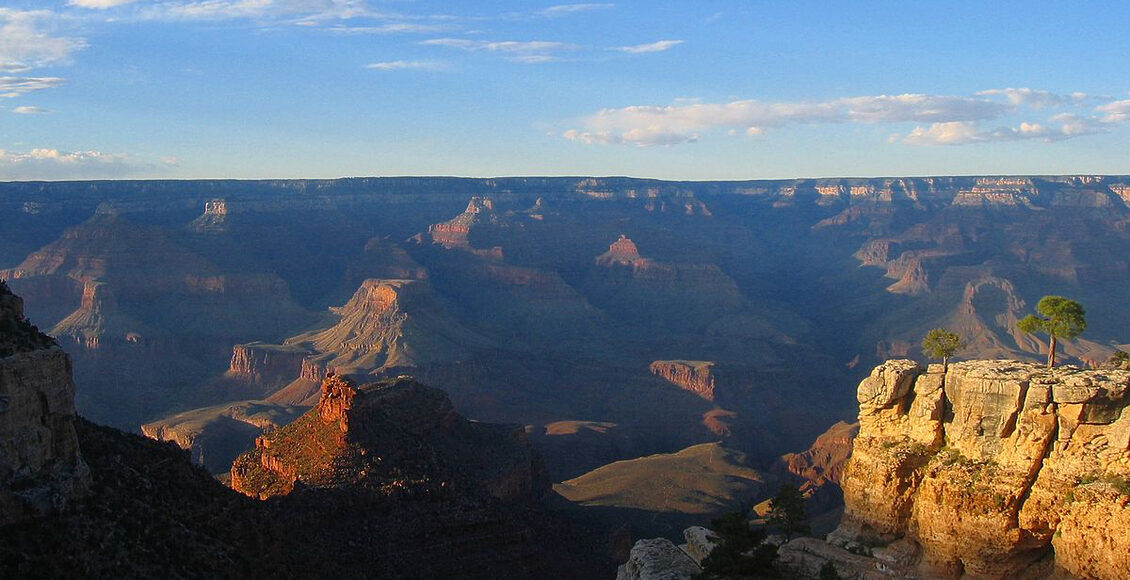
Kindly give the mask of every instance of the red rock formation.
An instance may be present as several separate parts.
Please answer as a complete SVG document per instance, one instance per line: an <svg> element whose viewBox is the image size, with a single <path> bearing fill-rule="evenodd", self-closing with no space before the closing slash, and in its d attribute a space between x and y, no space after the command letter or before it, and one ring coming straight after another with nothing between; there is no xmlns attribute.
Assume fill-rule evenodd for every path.
<svg viewBox="0 0 1130 580"><path fill-rule="evenodd" d="M689 391L709 401L713 401L715 396L716 378L713 372L714 363L709 361L654 361L649 366L650 372L685 390Z"/></svg>
<svg viewBox="0 0 1130 580"><path fill-rule="evenodd" d="M609 246L609 250L596 258L597 265L622 264L634 264L643 260L635 243L625 235L621 233L620 237Z"/></svg>
<svg viewBox="0 0 1130 580"><path fill-rule="evenodd" d="M428 232L434 243L442 245L447 248L471 248L469 236L473 227L482 224L498 225L500 218L494 208L493 201L488 197L475 196L471 198L464 212L449 221L436 224L429 227Z"/></svg>
<svg viewBox="0 0 1130 580"><path fill-rule="evenodd" d="M407 377L359 386L332 374L323 382L320 400L315 408L287 426L257 438L255 449L238 457L231 468L231 487L247 495L262 498L290 494L298 483L308 487L333 488L363 488L381 495L412 494L443 494L455 489L463 493L486 493L507 501L530 498L543 487L540 468L521 428L470 422L458 416L444 392L424 386Z"/></svg>

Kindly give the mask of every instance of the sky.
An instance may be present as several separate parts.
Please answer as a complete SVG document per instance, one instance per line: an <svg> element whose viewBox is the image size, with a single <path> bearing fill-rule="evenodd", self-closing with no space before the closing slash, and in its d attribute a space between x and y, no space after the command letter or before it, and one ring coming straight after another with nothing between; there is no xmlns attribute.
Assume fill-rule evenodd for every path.
<svg viewBox="0 0 1130 580"><path fill-rule="evenodd" d="M409 175L619 175L686 180L978 174L1130 174L1130 46L1123 24L1130 19L1130 2L787 1L731 0L633 1L556 4L551 2L400 0L0 0L0 180L155 178L320 178Z"/></svg>

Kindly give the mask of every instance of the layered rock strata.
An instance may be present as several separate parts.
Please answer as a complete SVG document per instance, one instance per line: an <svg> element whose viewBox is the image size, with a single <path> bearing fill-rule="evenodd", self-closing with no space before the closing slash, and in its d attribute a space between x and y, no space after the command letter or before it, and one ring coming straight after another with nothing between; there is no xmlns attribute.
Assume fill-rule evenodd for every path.
<svg viewBox="0 0 1130 580"><path fill-rule="evenodd" d="M75 431L74 391L70 359L50 338L42 334L23 317L23 301L0 282L0 525L34 514L60 510L71 500L85 494L89 486L89 471L81 456Z"/></svg>
<svg viewBox="0 0 1130 580"><path fill-rule="evenodd" d="M829 537L831 544L874 556L871 570L936 577L1000 578L1039 574L1054 557L1054 567L1079 578L1123 579L1130 571L1130 388L1130 372L1118 370L1084 370L1070 366L1051 369L1019 361L970 361L951 364L945 373L939 364L925 369L911 360L892 360L876 368L858 387L860 431L842 481L846 507L843 522Z"/></svg>

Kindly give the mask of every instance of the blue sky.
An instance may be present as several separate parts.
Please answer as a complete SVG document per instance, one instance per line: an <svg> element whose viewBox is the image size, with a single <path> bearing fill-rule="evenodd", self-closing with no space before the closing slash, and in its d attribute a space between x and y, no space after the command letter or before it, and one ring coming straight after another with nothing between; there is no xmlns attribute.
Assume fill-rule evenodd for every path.
<svg viewBox="0 0 1130 580"><path fill-rule="evenodd" d="M626 175L672 179L729 179L839 176L1048 173L1130 173L1130 45L1121 26L1130 14L1124 3L1010 2L926 2L634 1L582 3L400 0L0 0L0 180L102 178L319 178L370 175Z"/></svg>

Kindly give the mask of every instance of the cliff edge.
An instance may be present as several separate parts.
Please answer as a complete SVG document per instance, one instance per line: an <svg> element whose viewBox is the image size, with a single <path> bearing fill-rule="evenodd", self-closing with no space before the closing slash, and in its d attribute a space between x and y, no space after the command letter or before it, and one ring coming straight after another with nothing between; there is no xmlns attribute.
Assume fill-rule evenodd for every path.
<svg viewBox="0 0 1130 580"><path fill-rule="evenodd" d="M1119 370L1086 370L1069 366L1049 369L1030 363L1007 360L958 362L944 372L939 364L925 369L910 360L891 360L877 367L858 387L860 430L842 480L846 511L840 527L828 537L828 542L852 552L818 549L795 540L782 550L782 560L799 564L816 554L869 579L894 576L1003 578L1008 577L1046 577L1051 574L1100 579L1125 578L1130 571L1130 395L1130 372ZM867 570L858 570L859 554L873 556Z"/></svg>
<svg viewBox="0 0 1130 580"><path fill-rule="evenodd" d="M61 509L72 499L83 495L89 487L89 471L81 456L75 431L74 384L71 378L71 361L51 338L41 333L23 317L23 301L0 280L0 524L9 523L27 516Z"/></svg>

